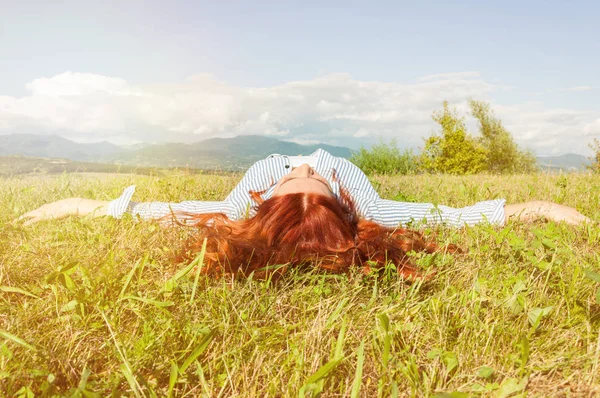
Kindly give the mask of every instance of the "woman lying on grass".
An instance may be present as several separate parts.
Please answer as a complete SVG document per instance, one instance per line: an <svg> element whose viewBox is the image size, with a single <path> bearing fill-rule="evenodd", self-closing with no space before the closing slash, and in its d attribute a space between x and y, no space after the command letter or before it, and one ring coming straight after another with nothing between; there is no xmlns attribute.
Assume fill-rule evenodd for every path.
<svg viewBox="0 0 600 398"><path fill-rule="evenodd" d="M406 254L412 251L432 252L442 250L453 252L458 250L453 244L442 248L434 243L426 242L419 232L402 228L412 221L434 224L445 224L457 227L485 222L501 226L510 218L526 221L542 218L576 224L591 221L575 209L550 202L539 201L508 205L501 199L479 202L472 206L458 209L426 203L399 202L380 198L362 171L346 159L336 157L320 149L305 159L308 163L293 168L289 156L273 155L254 164L236 187L224 201L188 201L180 203L147 202L139 203L130 201L135 188L131 186L116 200L108 202L76 198L66 199L45 205L20 217L29 224L46 219L60 218L72 215L109 215L118 218L127 212L145 219L158 219L196 227L198 232L194 241L189 243L188 257L200 250L203 240L207 237L207 248L204 272L217 275L225 274L265 276L272 273L281 274L289 267L307 263L332 272L346 272L352 267L362 267L366 273L372 268L383 268L391 261L403 277L414 278L420 275ZM269 265L286 264L270 272Z"/></svg>

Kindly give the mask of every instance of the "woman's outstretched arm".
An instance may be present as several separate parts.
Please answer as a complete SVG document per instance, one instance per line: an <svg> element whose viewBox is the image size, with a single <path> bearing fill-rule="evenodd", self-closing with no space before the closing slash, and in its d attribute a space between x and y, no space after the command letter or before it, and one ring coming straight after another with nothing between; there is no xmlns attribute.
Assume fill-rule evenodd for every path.
<svg viewBox="0 0 600 398"><path fill-rule="evenodd" d="M130 186L124 190L120 197L108 203L107 210L107 215L117 218L121 218L126 212L136 217L148 220L159 220L166 221L165 216L172 216L172 220L178 220L185 223L188 214L222 213L226 214L230 218L234 216L234 205L229 201L207 201L191 200L179 202L160 202L156 201L144 202L135 202L131 200L135 190L135 186Z"/></svg>
<svg viewBox="0 0 600 398"><path fill-rule="evenodd" d="M122 196L114 201L106 201L78 198L69 198L46 204L19 217L16 221L25 220L24 225L28 225L46 220L61 219L71 216L87 216L98 217L108 215L119 219L126 212L143 219L162 219L166 216L171 215L184 224L189 214L216 213L223 213L229 216L233 211L233 206L228 201L186 201L178 203L160 202L131 202L130 197L134 190L130 188L123 194L128 196L124 201Z"/></svg>
<svg viewBox="0 0 600 398"><path fill-rule="evenodd" d="M406 225L411 222L424 222L430 224L444 224L459 227L487 222L497 225L503 225L511 219L523 222L530 222L544 218L549 220L577 225L592 221L574 208L546 201L534 201L516 204L506 204L503 199L490 200L477 203L471 206L456 208L428 203L399 202L380 198L370 183L366 175L357 167L345 159L336 158L336 163L332 165L339 171L339 178L343 185L349 192L360 214L381 224L391 227Z"/></svg>
<svg viewBox="0 0 600 398"><path fill-rule="evenodd" d="M575 226L592 221L574 208L547 201L537 201L515 204L506 204L503 199L492 200L480 202L473 205L461 208L452 208L447 206L424 203L400 202L383 199L377 199L369 202L363 215L367 218L384 225L391 227L395 227L399 225L406 225L411 222L431 224L444 224L456 227L461 227L467 225L474 225L486 222L497 225L503 225L510 220L516 220L522 222L530 222L540 219L545 219L558 222L565 222Z"/></svg>
<svg viewBox="0 0 600 398"><path fill-rule="evenodd" d="M547 201L533 201L529 202L516 204L509 204L505 206L505 223L512 219L525 222L529 222L544 218L558 222L565 222L569 224L576 225L587 223L591 223L590 219L582 214L574 208Z"/></svg>
<svg viewBox="0 0 600 398"><path fill-rule="evenodd" d="M443 224L454 227L460 227L487 222L494 225L503 225L505 221L505 200L501 199L479 202L471 206L456 208L438 204L424 203L402 202L379 198L364 206L365 210L363 216L381 224L393 228L399 225L405 226L411 223L424 223L430 225Z"/></svg>
<svg viewBox="0 0 600 398"><path fill-rule="evenodd" d="M46 204L19 217L16 221L25 220L24 225L29 225L40 221L54 219L61 219L70 216L83 216L90 215L93 217L100 217L108 214L108 207L110 202L106 201L95 200L79 198L69 198Z"/></svg>
<svg viewBox="0 0 600 398"><path fill-rule="evenodd" d="M91 215L95 217L107 215L116 218L120 218L126 213L144 219L162 219L166 216L173 215L173 218L185 223L188 214L223 213L233 220L245 217L252 202L249 194L249 190L260 191L268 187L274 170L284 170L283 163L278 167L260 160L252 166L229 196L224 201L203 201L193 200L176 203L166 202L133 202L132 198L135 191L135 186L127 187L117 199L110 201L102 201L78 198L68 198L44 205L21 216L16 220L25 220L24 226L45 220L60 219L70 216L82 216ZM283 158L277 161L283 162Z"/></svg>

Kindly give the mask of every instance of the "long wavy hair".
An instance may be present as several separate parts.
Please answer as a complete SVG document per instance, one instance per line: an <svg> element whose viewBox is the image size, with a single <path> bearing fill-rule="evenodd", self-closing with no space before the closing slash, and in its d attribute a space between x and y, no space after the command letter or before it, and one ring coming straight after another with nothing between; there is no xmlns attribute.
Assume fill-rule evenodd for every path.
<svg viewBox="0 0 600 398"><path fill-rule="evenodd" d="M251 197L256 201L255 215L247 219L231 220L223 213L199 214L185 214L192 219L197 233L187 242L179 260L190 261L200 252L205 238L207 242L202 272L211 275L253 276L257 278L278 277L292 267L307 266L338 273L348 272L353 268L358 268L366 274L393 264L402 277L412 280L423 277L407 253L414 251L432 253L437 251L460 252L459 248L453 244L442 247L431 241L426 241L420 232L403 228L389 228L359 217L347 191L342 186L339 198L311 193L296 193L277 196L264 200L260 196L263 192L250 192Z"/></svg>

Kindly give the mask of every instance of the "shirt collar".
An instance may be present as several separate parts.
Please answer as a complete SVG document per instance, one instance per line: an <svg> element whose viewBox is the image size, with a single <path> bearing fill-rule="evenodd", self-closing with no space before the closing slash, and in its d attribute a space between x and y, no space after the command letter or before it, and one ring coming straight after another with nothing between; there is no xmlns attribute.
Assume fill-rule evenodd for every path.
<svg viewBox="0 0 600 398"><path fill-rule="evenodd" d="M339 183L333 180L333 175L334 169L330 167L331 168L323 170L324 164L333 164L328 160L333 157L330 153L320 148L319 148L309 156L317 157L317 162L314 169L325 178L329 183L336 198L339 200L340 196L340 188ZM276 183L275 181L261 197L266 200L272 197ZM288 157L284 155L278 158L288 165L290 164ZM284 175L291 173L291 167L285 169ZM273 158L277 160L277 157Z"/></svg>

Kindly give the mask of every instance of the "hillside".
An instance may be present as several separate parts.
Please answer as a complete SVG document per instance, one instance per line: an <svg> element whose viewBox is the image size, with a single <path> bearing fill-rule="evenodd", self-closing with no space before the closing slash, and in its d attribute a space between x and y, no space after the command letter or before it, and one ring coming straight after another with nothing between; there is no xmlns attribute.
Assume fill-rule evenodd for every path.
<svg viewBox="0 0 600 398"><path fill-rule="evenodd" d="M117 160L136 165L149 165L166 167L181 166L187 166L199 168L220 168L227 169L246 168L254 162L274 153L300 155L308 155L321 147L336 156L345 157L350 157L351 153L350 149L343 147L337 147L323 144L307 146L263 136L239 136L232 138L214 138L191 144L175 143L148 146L134 151L121 153L117 158Z"/></svg>
<svg viewBox="0 0 600 398"><path fill-rule="evenodd" d="M108 161L124 149L108 142L86 143L78 143L59 136L48 136L25 134L12 134L8 135L0 135L0 156L20 155L25 156L52 158L59 158L82 161Z"/></svg>
<svg viewBox="0 0 600 398"><path fill-rule="evenodd" d="M75 161L70 160L13 155L11 156L0 156L0 177L21 175L26 174L39 174L39 175L83 172L90 173L120 173L148 175L162 175L164 171L159 169L150 167L139 167L124 165L100 163Z"/></svg>
<svg viewBox="0 0 600 398"><path fill-rule="evenodd" d="M193 143L181 143L151 144L122 147L105 142L86 144L77 143L58 136L44 136L17 134L0 136L0 156L8 156L17 155L35 157L68 159L73 161L96 162L106 162L149 167L184 167L231 170L246 168L255 161L274 153L301 155L307 155L321 147L336 156L347 157L351 155L350 149L323 144L311 145L302 145L262 136L240 136L232 138L215 138Z"/></svg>
<svg viewBox="0 0 600 398"><path fill-rule="evenodd" d="M257 135L239 136L231 138L213 138L193 143L140 144L125 146L118 146L107 142L89 143L77 143L59 136L45 136L26 134L13 134L9 135L0 135L0 156L11 156L15 155L55 159L67 159L72 161L102 163L115 163L133 166L156 167L187 167L200 169L233 170L245 169L254 162L274 153L294 155L308 155L318 148L323 148L336 156L348 158L352 152L349 148L323 144L305 145L280 140L275 138ZM566 154L561 156L537 157L541 169L552 171L584 171L591 161L586 157L578 154Z"/></svg>
<svg viewBox="0 0 600 398"><path fill-rule="evenodd" d="M580 171L585 170L591 163L590 159L582 155L576 154L565 154L565 155L545 157L537 157L538 163L541 169L547 170Z"/></svg>

